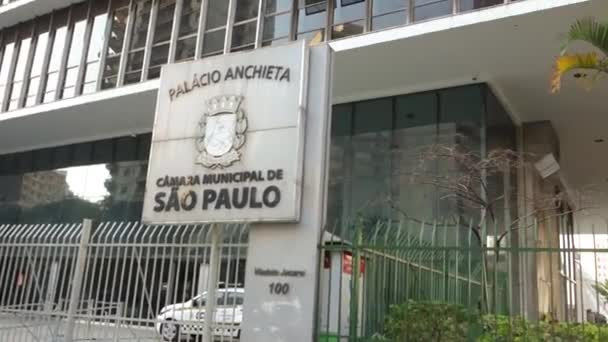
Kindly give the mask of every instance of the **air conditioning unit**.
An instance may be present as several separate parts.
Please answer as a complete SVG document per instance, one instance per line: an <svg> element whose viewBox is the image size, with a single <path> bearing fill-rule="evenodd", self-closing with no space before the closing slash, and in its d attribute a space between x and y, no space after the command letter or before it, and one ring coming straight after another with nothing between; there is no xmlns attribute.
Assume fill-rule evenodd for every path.
<svg viewBox="0 0 608 342"><path fill-rule="evenodd" d="M544 179L556 173L560 170L560 166L552 153L546 155L541 159L537 162L534 165L537 170L542 178Z"/></svg>

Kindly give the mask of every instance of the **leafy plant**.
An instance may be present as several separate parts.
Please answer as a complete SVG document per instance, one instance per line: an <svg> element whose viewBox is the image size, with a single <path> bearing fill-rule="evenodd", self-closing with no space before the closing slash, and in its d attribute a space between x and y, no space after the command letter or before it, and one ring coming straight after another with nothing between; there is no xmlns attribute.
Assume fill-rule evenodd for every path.
<svg viewBox="0 0 608 342"><path fill-rule="evenodd" d="M602 75L608 73L608 24L599 22L593 18L584 18L576 21L570 28L566 35L560 56L556 58L551 83L552 92L556 92L560 90L563 76L568 73L574 70L579 70L574 76L588 85L596 81ZM574 41L582 41L591 44L597 51L578 53L569 53L568 48Z"/></svg>
<svg viewBox="0 0 608 342"><path fill-rule="evenodd" d="M466 341L491 342L597 342L608 341L608 326L586 323L561 322L544 320L536 321L530 321L518 316L492 315L483 315L459 305L418 302L410 301L404 304L392 306L386 322L384 335L374 337L371 341L419 342Z"/></svg>
<svg viewBox="0 0 608 342"><path fill-rule="evenodd" d="M391 341L435 342L446 341L466 341L470 330L471 322L475 322L478 316L462 306L438 303L421 303L410 301L405 304L392 306L385 325L386 332L385 335Z"/></svg>
<svg viewBox="0 0 608 342"><path fill-rule="evenodd" d="M597 284L593 284L592 286L597 293L601 296L604 303L604 304L608 303L608 279L603 282Z"/></svg>

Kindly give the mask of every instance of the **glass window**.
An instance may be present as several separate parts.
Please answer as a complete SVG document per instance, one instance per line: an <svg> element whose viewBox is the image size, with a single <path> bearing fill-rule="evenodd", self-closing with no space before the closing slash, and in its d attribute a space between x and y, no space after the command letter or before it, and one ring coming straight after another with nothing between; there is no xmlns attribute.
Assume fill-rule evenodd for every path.
<svg viewBox="0 0 608 342"><path fill-rule="evenodd" d="M174 20L175 8L175 0L160 0L159 5L158 11L154 33L154 37L153 44L170 41L172 30L172 25Z"/></svg>
<svg viewBox="0 0 608 342"><path fill-rule="evenodd" d="M291 9L292 1L288 0L274 0L270 1L266 1L266 4L264 17L262 41L262 45L265 46L280 42L287 41L289 37L291 24Z"/></svg>
<svg viewBox="0 0 608 342"><path fill-rule="evenodd" d="M461 11L465 11L487 7L496 5L500 4L504 4L504 0L459 0L460 2L460 9Z"/></svg>
<svg viewBox="0 0 608 342"><path fill-rule="evenodd" d="M65 50L66 38L67 31L68 11L64 10L65 11L58 12L53 15L53 29L55 36L52 45L51 56L47 73L46 85L44 94L43 95L43 102L45 103L50 102L55 100L59 77L59 71L63 54Z"/></svg>
<svg viewBox="0 0 608 342"><path fill-rule="evenodd" d="M161 66L167 63L167 59L169 52L170 45L168 44L163 44L153 47L151 52L150 69L149 67L148 79L152 79L160 77Z"/></svg>
<svg viewBox="0 0 608 342"><path fill-rule="evenodd" d="M203 56L209 56L223 53L226 33L226 28L228 17L228 13L229 1L221 0L209 0L208 5L208 12L206 18L206 23L205 32L203 40L203 47L202 52Z"/></svg>
<svg viewBox="0 0 608 342"><path fill-rule="evenodd" d="M366 0L335 0L336 4L334 11L334 20L332 30L332 39L342 38L348 36L362 33L364 30L364 20L366 13Z"/></svg>
<svg viewBox="0 0 608 342"><path fill-rule="evenodd" d="M325 31L327 16L327 10L328 2L324 0L305 0L303 1L299 1L298 18L297 39L310 39L312 44L324 41L325 39Z"/></svg>
<svg viewBox="0 0 608 342"><path fill-rule="evenodd" d="M237 293L228 293L225 297L225 302L221 303L226 306L243 305L244 301L242 295ZM218 300L218 304L219 306L219 302Z"/></svg>
<svg viewBox="0 0 608 342"><path fill-rule="evenodd" d="M350 157L352 172L352 184L357 184L351 191L351 213L359 212L367 218L373 220L387 215L386 205L380 203L390 195L391 186L389 181L391 168L390 151L393 121L392 99L388 98L355 103L353 117L352 153Z"/></svg>
<svg viewBox="0 0 608 342"><path fill-rule="evenodd" d="M41 18L37 19L36 28L36 34L37 38L31 70L29 77L28 88L26 97L25 106L31 106L35 104L40 84L40 79L42 74L45 56L49 41L49 34L50 16L46 16Z"/></svg>
<svg viewBox="0 0 608 342"><path fill-rule="evenodd" d="M161 0L159 3L158 13L154 33L153 45L151 53L151 58L148 73L148 79L158 78L160 75L161 66L168 62L168 58L170 46L170 41L175 12L175 0Z"/></svg>
<svg viewBox="0 0 608 342"><path fill-rule="evenodd" d="M232 34L232 39L231 46L233 50L242 50L246 48L253 48L255 41L257 26L257 21L252 21L244 24L234 26Z"/></svg>
<svg viewBox="0 0 608 342"><path fill-rule="evenodd" d="M233 27L232 34L231 47L232 51L248 49L254 47L257 28L257 19L259 7L259 0L242 0L236 2L234 25Z"/></svg>
<svg viewBox="0 0 608 342"><path fill-rule="evenodd" d="M484 110L482 88L478 85L447 89L439 91L440 105L438 135L438 142L442 145L455 147L462 151L466 151L481 157L482 147L481 135ZM478 207L473 203L464 201L462 197L439 201L442 217L449 217L449 213L456 213L464 218L463 223L478 219L480 212ZM437 172L454 177L466 176L466 170L449 158L442 158L437 164ZM480 190L482 185L477 181ZM447 191L444 187L442 195Z"/></svg>
<svg viewBox="0 0 608 342"><path fill-rule="evenodd" d="M112 1L112 17L109 40L107 47L107 54L103 72L102 89L112 88L117 85L117 77L120 61L120 57L122 52L129 13L129 0L120 0L118 1Z"/></svg>
<svg viewBox="0 0 608 342"><path fill-rule="evenodd" d="M97 90L97 80L99 72L99 65L104 43L107 20L108 0L104 0L100 1L94 1L92 10L93 22L91 33L91 38L85 66L84 80L82 92L84 94L91 93Z"/></svg>
<svg viewBox="0 0 608 342"><path fill-rule="evenodd" d="M84 217L104 221L127 220L131 221L140 219L144 193L141 186L145 181L147 170L147 160L139 159L135 153L131 153L128 160L118 161L114 160L111 151L121 147L132 151L136 148L138 139L134 138L121 138L114 140L107 140L90 143L71 145L0 157L0 223L55 223L80 222Z"/></svg>
<svg viewBox="0 0 608 342"><path fill-rule="evenodd" d="M19 104L19 98L21 94L24 79L27 66L28 59L32 38L32 21L31 23L20 26L19 31L19 36L15 47L16 51L13 53L17 54L17 58L11 88L9 91L9 101L8 110L13 110L21 107Z"/></svg>
<svg viewBox="0 0 608 342"><path fill-rule="evenodd" d="M415 0L414 5L414 20L417 21L424 20L436 17L448 15L452 13L452 0Z"/></svg>
<svg viewBox="0 0 608 342"><path fill-rule="evenodd" d="M438 198L436 188L432 185L412 180L412 174L419 172L420 160L420 152L437 142L438 104L438 97L436 91L418 94L400 96L395 99L395 129L392 139L392 182L393 186L391 196L396 206L405 213L415 213L418 219L432 220L438 213ZM435 165L426 165L422 171L435 174ZM434 164L431 160L430 164Z"/></svg>
<svg viewBox="0 0 608 342"><path fill-rule="evenodd" d="M479 219L480 209L457 196L451 196L449 188L431 181L448 177L465 175L466 170L455 158L441 157L422 159L421 153L436 144L458 148L465 152L480 156L484 142L480 140L485 115L487 119L487 149L506 148L515 149L515 129L510 119L498 101L487 87L478 85L358 102L336 105L332 109L332 129L328 197L328 225L332 227L349 226L360 212L368 222L397 218L402 213L419 220L454 220L461 218L461 223ZM515 175L488 175L486 179L490 196L497 198L506 192L504 177ZM517 206L513 203L510 210L516 210ZM511 182L512 187L517 184L514 178ZM517 192L513 188L510 197Z"/></svg>
<svg viewBox="0 0 608 342"><path fill-rule="evenodd" d="M352 131L352 112L353 104L334 105L332 112L331 133L332 136L331 141L329 188L328 189L329 198L327 211L328 223L330 227L338 226L342 223L348 224L351 216L350 205L352 198L350 194L352 187L351 149L352 145L351 141Z"/></svg>
<svg viewBox="0 0 608 342"><path fill-rule="evenodd" d="M259 4L259 0L242 0L236 1L235 18L235 23L241 22L247 20L256 18L258 14Z"/></svg>
<svg viewBox="0 0 608 342"><path fill-rule="evenodd" d="M201 0L183 0L182 11L180 15L180 23L176 53L176 61L180 61L192 59L194 58L196 46L196 36L198 29L201 6Z"/></svg>
<svg viewBox="0 0 608 342"><path fill-rule="evenodd" d="M180 16L179 37L182 37L197 33L198 31L201 3L202 0L183 0L182 10Z"/></svg>
<svg viewBox="0 0 608 342"><path fill-rule="evenodd" d="M125 73L124 78L124 84L136 83L140 81L143 68L144 51L146 43L152 4L152 0L140 0L134 3L134 20L130 39Z"/></svg>
<svg viewBox="0 0 608 342"><path fill-rule="evenodd" d="M227 23L229 6L229 1L223 0L208 0L208 12L206 20L206 30L217 29L215 28L225 27Z"/></svg>
<svg viewBox="0 0 608 342"><path fill-rule="evenodd" d="M8 79L12 61L15 48L15 29L9 29L3 32L3 42L1 47L0 47L3 54L0 66L0 111L4 106L3 102L4 98L5 90L8 85L9 81Z"/></svg>
<svg viewBox="0 0 608 342"><path fill-rule="evenodd" d="M191 38L181 39L177 42L175 61L181 61L190 60L194 58L196 50L196 36Z"/></svg>
<svg viewBox="0 0 608 342"><path fill-rule="evenodd" d="M66 73L63 89L62 98L68 98L76 96L76 86L81 59L84 53L84 43L87 21L88 3L81 3L73 7L72 12L73 32L71 41L68 48L69 49Z"/></svg>
<svg viewBox="0 0 608 342"><path fill-rule="evenodd" d="M376 30L405 24L408 14L408 9L405 0L385 0L381 1L372 1L372 30Z"/></svg>

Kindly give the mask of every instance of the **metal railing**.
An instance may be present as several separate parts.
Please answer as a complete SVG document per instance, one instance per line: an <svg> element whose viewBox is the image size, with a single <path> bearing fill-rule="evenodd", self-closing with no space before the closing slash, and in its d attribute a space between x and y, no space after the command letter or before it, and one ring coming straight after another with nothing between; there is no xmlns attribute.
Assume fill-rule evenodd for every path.
<svg viewBox="0 0 608 342"><path fill-rule="evenodd" d="M351 225L342 225L329 228L320 247L324 261L320 278L318 332L320 341L427 341L477 340L482 341L544 340L603 341L608 338L608 326L604 326L608 307L608 232L576 232L569 214L557 214L531 220L528 225L508 232L493 224L480 229L472 223L434 221L426 222L405 218L401 220L360 221ZM426 333L435 330L452 331L442 337L432 336Z"/></svg>
<svg viewBox="0 0 608 342"><path fill-rule="evenodd" d="M0 281L3 285L0 291L0 341L174 341L189 337L231 341L239 338L244 292L244 264L248 243L248 227L240 225L224 225L160 226L137 223L104 223L94 226L86 219L84 224L52 225L0 225ZM208 321L205 312L215 312Z"/></svg>

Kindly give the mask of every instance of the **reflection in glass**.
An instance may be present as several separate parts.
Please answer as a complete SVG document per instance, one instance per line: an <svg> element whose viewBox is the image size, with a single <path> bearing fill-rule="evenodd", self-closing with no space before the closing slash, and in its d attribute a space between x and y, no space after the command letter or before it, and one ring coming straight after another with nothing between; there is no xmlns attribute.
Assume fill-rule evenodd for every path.
<svg viewBox="0 0 608 342"><path fill-rule="evenodd" d="M101 88L104 89L115 87L117 84L117 76L120 58L122 51L129 12L128 4L128 0L122 1L112 1L112 8L113 6L111 28L107 49L106 65L104 65L103 78Z"/></svg>
<svg viewBox="0 0 608 342"><path fill-rule="evenodd" d="M257 25L256 21L252 21L244 24L234 26L233 31L231 45L233 49L242 48L248 46L253 47L255 41Z"/></svg>
<svg viewBox="0 0 608 342"><path fill-rule="evenodd" d="M337 105L333 107L328 212L328 222L330 226L352 224L357 215L361 213L368 222L398 218L403 213L420 220L459 220L466 223L480 218L479 210L448 194L446 189L416 181L411 174L420 171L420 152L438 143L450 146L457 146L477 155L482 154L484 143L488 151L498 148L507 148L515 150L515 127L507 114L488 88L482 85L475 85L437 91ZM423 171L432 174L455 176L463 174L463 166L447 160L431 160ZM493 198L498 198L507 191L502 177L489 177L486 181ZM488 137L486 142L481 139L483 117L487 117ZM511 211L518 207L512 202ZM512 201L513 191L507 200ZM517 184L513 179L511 187Z"/></svg>
<svg viewBox="0 0 608 342"><path fill-rule="evenodd" d="M236 2L235 17L234 21L237 23L251 19L256 18L258 13L259 0L241 0Z"/></svg>
<svg viewBox="0 0 608 342"><path fill-rule="evenodd" d="M203 56L207 56L222 53L224 48L225 34L225 29L211 32L205 34L204 38L203 51Z"/></svg>
<svg viewBox="0 0 608 342"><path fill-rule="evenodd" d="M0 176L0 223L31 223L78 222L85 218L107 221L116 220L138 220L141 214L147 168L147 161L123 162L72 167L14 175Z"/></svg>
<svg viewBox="0 0 608 342"><path fill-rule="evenodd" d="M265 46L270 45L273 43L279 43L288 40L291 28L291 1L285 1L275 0L266 2L262 36L262 45Z"/></svg>
<svg viewBox="0 0 608 342"><path fill-rule="evenodd" d="M203 47L202 52L203 56L209 56L223 53L228 15L229 1L221 0L209 0L207 6L206 24L204 37L203 38Z"/></svg>
<svg viewBox="0 0 608 342"><path fill-rule="evenodd" d="M45 55L49 39L49 25L50 19L48 16L40 19L41 20L37 23L36 30L37 40L33 58L33 62L31 68L26 96L25 107L35 105L37 93L38 93L44 60Z"/></svg>
<svg viewBox="0 0 608 342"><path fill-rule="evenodd" d="M448 15L452 13L452 0L415 0L414 7L414 20L417 21L424 20L436 17Z"/></svg>
<svg viewBox="0 0 608 342"><path fill-rule="evenodd" d="M32 31L31 25L21 28L17 49L18 49L17 58L12 85L10 90L8 110L13 110L19 108L19 98L21 94L23 82L27 65L28 57L32 39L31 36Z"/></svg>
<svg viewBox="0 0 608 342"><path fill-rule="evenodd" d="M291 0L267 0L266 3L265 13L270 14L280 12L285 12L291 10L292 5L293 1Z"/></svg>
<svg viewBox="0 0 608 342"><path fill-rule="evenodd" d="M4 92L6 88L8 80L8 77L11 65L11 61L13 60L13 54L15 51L15 42L13 41L7 40L2 47L4 54L0 66L0 108L4 107L2 102L4 98Z"/></svg>
<svg viewBox="0 0 608 342"><path fill-rule="evenodd" d="M298 15L297 39L310 39L313 44L323 41L325 39L324 35L327 16L327 1L317 0L308 0L304 2L304 6L299 8Z"/></svg>
<svg viewBox="0 0 608 342"><path fill-rule="evenodd" d="M99 65L103 47L105 31L106 29L108 0L104 0L102 1L95 1L93 5L93 24L90 43L85 66L85 71L84 82L82 92L84 94L90 93L96 91L97 87L97 79L99 72Z"/></svg>
<svg viewBox="0 0 608 342"><path fill-rule="evenodd" d="M149 70L148 79L152 79L160 77L160 73L162 65L166 64L169 51L169 44L164 44L153 47L152 50Z"/></svg>
<svg viewBox="0 0 608 342"><path fill-rule="evenodd" d="M180 20L179 37L190 35L196 33L198 29L199 20L201 4L201 0L184 0L182 7L182 11L180 16Z"/></svg>
<svg viewBox="0 0 608 342"><path fill-rule="evenodd" d="M134 14L135 16L129 44L129 53L127 57L126 69L124 79L124 84L129 84L139 82L141 78L141 72L143 67L144 49L146 42L150 16L151 14L152 0L136 1L134 7L135 7Z"/></svg>
<svg viewBox="0 0 608 342"><path fill-rule="evenodd" d="M154 33L153 46L151 52L151 59L147 78L150 79L158 78L160 75L160 69L162 65L167 63L168 61L171 34L175 11L175 0L160 0Z"/></svg>
<svg viewBox="0 0 608 342"><path fill-rule="evenodd" d="M175 8L175 0L162 0L159 2L158 15L157 13L156 25L154 31L154 38L153 43L156 44L161 42L165 42L169 40L171 36L172 26L174 18Z"/></svg>
<svg viewBox="0 0 608 342"><path fill-rule="evenodd" d="M208 12L206 20L206 30L210 30L215 28L224 27L227 25L228 13L229 1L223 0L208 0Z"/></svg>
<svg viewBox="0 0 608 342"><path fill-rule="evenodd" d="M76 88L75 86L77 81L78 74L78 70L82 56L84 52L84 42L87 19L88 3L83 3L73 8L72 15L72 19L75 23L73 27L72 40L69 44L68 62L64 84L62 98L69 98L77 95Z"/></svg>
<svg viewBox="0 0 608 342"><path fill-rule="evenodd" d="M176 57L176 61L180 61L189 60L193 58L195 54L196 44L196 36L191 38L184 39L177 41Z"/></svg>
<svg viewBox="0 0 608 342"><path fill-rule="evenodd" d="M8 78L12 59L15 47L14 36L14 31L8 31L4 32L5 36L5 40L0 48L2 48L3 52L3 57L0 63L0 110L4 107L3 102L5 90L8 82Z"/></svg>
<svg viewBox="0 0 608 342"><path fill-rule="evenodd" d="M402 0L386 0L382 1L372 1L372 30L376 30L405 24L408 15L407 4Z"/></svg>
<svg viewBox="0 0 608 342"><path fill-rule="evenodd" d="M53 17L53 29L55 33L51 52L51 56L47 73L46 87L43 96L43 102L47 103L55 100L55 96L59 78L59 71L61 64L61 60L65 47L66 42L68 11L64 11Z"/></svg>
<svg viewBox="0 0 608 342"><path fill-rule="evenodd" d="M479 9L485 7L493 6L495 5L504 4L504 0L459 0L460 2L460 10L462 11L466 11L475 9Z"/></svg>
<svg viewBox="0 0 608 342"><path fill-rule="evenodd" d="M196 36L198 29L201 5L201 0L184 0L180 17L180 24L176 52L175 60L180 61L193 59L195 55L196 43Z"/></svg>

